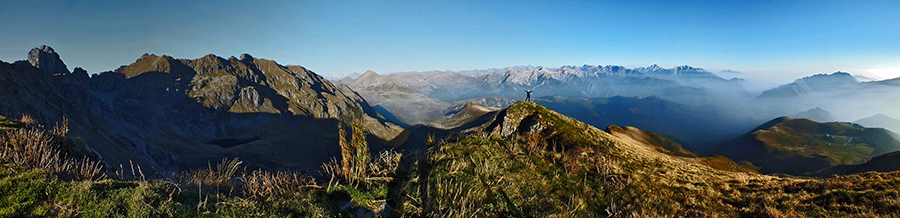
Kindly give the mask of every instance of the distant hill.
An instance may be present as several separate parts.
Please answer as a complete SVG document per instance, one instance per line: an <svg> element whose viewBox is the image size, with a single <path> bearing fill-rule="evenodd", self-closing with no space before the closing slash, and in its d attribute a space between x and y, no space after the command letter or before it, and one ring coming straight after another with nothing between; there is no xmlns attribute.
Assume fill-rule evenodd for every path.
<svg viewBox="0 0 900 218"><path fill-rule="evenodd" d="M863 163L876 156L895 151L900 150L900 142L895 139L895 134L880 128L867 128L851 123L820 123L805 119L792 119L785 117L781 117L772 120L758 127L744 135L723 143L718 146L714 152L738 161L748 161L754 165L760 167L759 173L785 173L797 175L811 173L841 164L849 165Z"/></svg>
<svg viewBox="0 0 900 218"><path fill-rule="evenodd" d="M831 113L818 107L815 108L793 115L792 118L798 119L802 118L807 119L818 122L833 122L837 121L835 118L834 114Z"/></svg>
<svg viewBox="0 0 900 218"><path fill-rule="evenodd" d="M900 133L900 120L888 116L880 113L875 115L854 121L854 122L867 127L878 127L887 129L896 133Z"/></svg>
<svg viewBox="0 0 900 218"><path fill-rule="evenodd" d="M834 174L843 175L861 173L871 171L883 172L900 171L900 151L898 151L874 157L870 160L864 163L856 165L837 165L817 173L822 176L829 176Z"/></svg>

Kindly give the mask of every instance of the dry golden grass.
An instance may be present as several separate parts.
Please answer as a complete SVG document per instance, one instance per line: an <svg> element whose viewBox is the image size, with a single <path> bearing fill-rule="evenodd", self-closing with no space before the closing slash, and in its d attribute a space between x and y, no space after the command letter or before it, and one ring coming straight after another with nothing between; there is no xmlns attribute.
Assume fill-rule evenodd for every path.
<svg viewBox="0 0 900 218"><path fill-rule="evenodd" d="M40 126L40 124L37 119L33 118L30 114L22 114L19 120L19 124L20 122L24 127L29 128L39 128Z"/></svg>
<svg viewBox="0 0 900 218"><path fill-rule="evenodd" d="M180 181L185 184L210 187L214 187L218 189L226 189L232 192L236 185L237 177L243 175L245 168L240 165L244 162L238 160L236 157L230 160L224 159L214 168L210 167L207 169L195 169L175 176L176 180Z"/></svg>
<svg viewBox="0 0 900 218"><path fill-rule="evenodd" d="M333 182L344 182L355 187L366 181L367 175L369 170L370 160L369 148L366 139L366 131L363 123L359 121L350 122L351 133L348 134L343 124L338 124L339 132L339 145L341 149L341 157L340 161L336 160L323 164L322 169L324 174L333 180L328 182L330 187ZM335 178L340 181L334 181Z"/></svg>
<svg viewBox="0 0 900 218"><path fill-rule="evenodd" d="M241 178L242 190L242 196L247 197L260 198L264 199L269 198L289 198L293 197L297 194L303 193L307 190L314 188L320 188L312 177L301 173L295 172L279 171L274 173L265 171L258 170L246 175Z"/></svg>
<svg viewBox="0 0 900 218"><path fill-rule="evenodd" d="M30 116L23 115L23 121L34 122L31 124L25 124L26 127L7 131L0 135L0 140L3 144L0 148L0 158L8 160L13 163L36 168L42 168L47 169L66 178L78 180L92 180L105 178L104 167L100 162L84 158L75 158L74 155L68 152L72 148L65 148L61 144L67 142L64 136L67 132L67 128L57 128L50 132L38 129L35 125L36 121L29 121Z"/></svg>

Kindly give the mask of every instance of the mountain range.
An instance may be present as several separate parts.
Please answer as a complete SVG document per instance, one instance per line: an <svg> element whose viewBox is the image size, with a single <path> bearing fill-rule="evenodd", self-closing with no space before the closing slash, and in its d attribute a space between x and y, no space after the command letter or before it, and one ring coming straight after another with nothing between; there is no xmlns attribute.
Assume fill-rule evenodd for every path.
<svg viewBox="0 0 900 218"><path fill-rule="evenodd" d="M79 68L69 72L57 53L47 45L29 51L28 60L0 64L0 79L2 86L0 113L10 118L30 114L47 126L68 123L71 135L89 144L108 166L117 168L121 165L137 164L144 167L143 172L168 172L205 166L226 157L239 157L261 168L279 169L283 168L311 170L339 154L337 126L350 121L363 123L376 148L384 149L403 145L410 133L404 129L384 119L357 93L342 91L330 82L301 66L279 64L270 60L255 58L247 54L226 58L210 55L195 59L178 59L168 56L145 54L131 64L89 77L87 72Z"/></svg>
<svg viewBox="0 0 900 218"><path fill-rule="evenodd" d="M849 121L851 117L861 117L881 113L889 113L888 115L897 116L893 110L885 110L889 108L897 108L900 104L896 99L900 98L900 78L877 81L861 82L847 72L836 72L832 74L819 74L798 79L793 82L765 91L751 100L749 105L763 117L769 117L789 115L811 108L821 107L837 115L836 119Z"/></svg>
<svg viewBox="0 0 900 218"><path fill-rule="evenodd" d="M479 76L471 76L457 72L448 71L399 73L386 75L384 79L371 80L376 84L380 81L389 80L398 85L412 89L430 98L448 102L490 96L509 98L520 98L523 89L534 90L537 96L549 96L554 95L587 97L642 96L646 97L653 95L681 103L698 104L706 104L715 99L730 99L734 96L752 97L743 87L741 79L726 80L700 68L681 66L669 69L664 69L656 65L643 68L628 69L620 66L599 66L585 65L581 67L565 66L558 68L533 67L509 68L502 72L495 70ZM355 84L359 87L370 86L361 84L369 83L371 76L354 78L347 77L339 81L348 84Z"/></svg>
<svg viewBox="0 0 900 218"><path fill-rule="evenodd" d="M146 54L131 64L92 76L78 67L71 73L58 54L49 47L43 46L29 51L28 60L2 65L6 104L0 109L7 117L29 113L49 125L69 121L74 136L96 146L97 153L112 167L133 160L162 172L199 166L222 157L238 156L263 168L285 168L308 169L337 155L338 149L332 146L338 139L336 128L316 128L343 125L350 120L363 123L376 149L417 147L414 142L431 133L455 131L467 121L512 104L523 95L522 89L531 89L543 96L534 98L537 103L595 126L638 126L671 138L697 154L728 153L719 142L729 140L737 144L751 144L754 133L766 129L754 128L768 114L788 113L801 105L815 105L824 97L847 96L870 96L866 91L885 89L898 85L896 80L860 82L847 73L821 74L803 78L765 92L755 97L741 87L742 79L724 79L700 68L681 66L667 69L656 65L631 69L619 66L516 67L460 72L445 71L411 72L383 75L370 71L356 77L331 82L300 66L284 66L270 60L255 58L248 54L226 58L210 55L195 59L184 59ZM835 115L817 106L793 116L824 122L836 121ZM828 165L861 163L891 149L885 148L840 160L828 159ZM859 121L872 126L895 128L883 115ZM294 150L289 157L263 158L275 151ZM742 99L757 106L740 106ZM745 113L765 107L759 114ZM740 142L739 134L745 134L746 142ZM801 104L785 104L793 99ZM754 164L751 158L739 157ZM803 132L804 137L817 134Z"/></svg>

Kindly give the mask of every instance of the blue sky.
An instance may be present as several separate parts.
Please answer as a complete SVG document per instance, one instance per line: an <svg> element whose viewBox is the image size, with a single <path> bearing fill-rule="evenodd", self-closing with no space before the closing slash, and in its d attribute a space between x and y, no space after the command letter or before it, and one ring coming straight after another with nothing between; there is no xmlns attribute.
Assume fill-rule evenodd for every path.
<svg viewBox="0 0 900 218"><path fill-rule="evenodd" d="M900 77L900 1L517 1L207 1L193 2L171 1L3 1L0 5L0 59L7 62L24 59L31 48L46 44L57 50L70 68L81 66L93 74L131 63L145 53L165 54L180 58L197 58L210 53L225 57L247 53L284 64L300 64L320 74L345 74L370 70L380 72L481 69L521 65L556 67L563 65L622 65L627 67L692 65L712 71L733 70L744 74L726 74L774 84L786 83L803 76L839 71L881 79Z"/></svg>

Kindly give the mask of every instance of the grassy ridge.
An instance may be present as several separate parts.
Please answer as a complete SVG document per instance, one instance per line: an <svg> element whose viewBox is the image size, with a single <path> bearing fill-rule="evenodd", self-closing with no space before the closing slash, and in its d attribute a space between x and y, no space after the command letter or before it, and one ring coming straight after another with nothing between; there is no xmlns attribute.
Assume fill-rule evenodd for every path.
<svg viewBox="0 0 900 218"><path fill-rule="evenodd" d="M889 131L878 128L866 128L855 124L834 122L828 123L819 123L805 119L791 119L782 117L771 121L759 127L751 132L721 145L718 152L734 159L742 161L746 160L760 167L760 172L767 173L786 173L796 175L804 175L838 165L852 165L864 163L873 157L900 149L900 142L895 139Z"/></svg>

